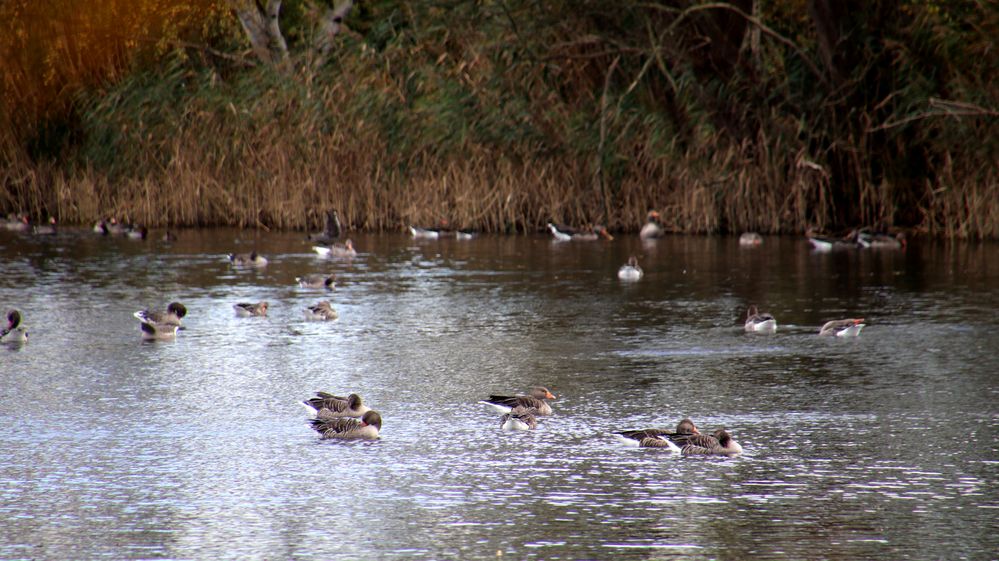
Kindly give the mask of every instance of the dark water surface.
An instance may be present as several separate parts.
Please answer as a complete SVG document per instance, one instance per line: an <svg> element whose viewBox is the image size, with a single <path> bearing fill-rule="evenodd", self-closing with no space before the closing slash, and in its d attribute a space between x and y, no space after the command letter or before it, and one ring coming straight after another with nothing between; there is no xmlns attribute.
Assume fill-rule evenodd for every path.
<svg viewBox="0 0 999 561"><path fill-rule="evenodd" d="M299 234L185 230L174 244L101 238L84 231L41 240L0 231L0 308L20 308L31 335L26 346L0 345L0 559L546 559L996 559L999 548L999 245L927 244L894 250L813 254L801 238L768 238L760 249L740 249L734 238L675 237L644 245L632 237L598 243L552 243L548 237L483 237L468 241L415 241L400 235L355 235L359 256L351 261L317 259ZM725 460L680 458L663 451L623 447L609 431L674 424L685 415L707 429L725 425L745 448L744 456ZM317 390L359 393L384 416L383 439L366 444L319 441L298 402ZM538 383L558 394L554 414L532 433L503 433L497 416L477 401L491 393L521 392ZM187 305L186 328L174 342L142 343L133 311L174 301ZM335 271L338 287L329 296L342 317L334 323L305 322L304 307L328 295L295 286L294 276ZM866 317L868 326L857 340L817 338L821 322L842 317ZM780 328L773 336L743 334L745 307L754 303L777 316ZM264 270L234 270L223 254L256 248L272 261ZM262 299L272 304L268 318L236 318L231 304ZM636 253L647 274L637 284L618 281L615 270Z"/></svg>

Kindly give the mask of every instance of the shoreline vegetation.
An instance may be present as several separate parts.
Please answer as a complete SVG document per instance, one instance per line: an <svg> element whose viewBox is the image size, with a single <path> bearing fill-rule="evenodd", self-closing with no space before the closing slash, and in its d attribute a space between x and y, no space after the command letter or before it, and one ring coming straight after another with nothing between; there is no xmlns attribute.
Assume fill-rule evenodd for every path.
<svg viewBox="0 0 999 561"><path fill-rule="evenodd" d="M999 9L985 1L744 0L729 2L476 2L460 0L402 3L372 0L352 5L278 1L285 51L262 52L249 33L243 0L188 0L165 8L157 2L16 0L0 4L0 21L10 21L17 31L0 40L0 85L0 216L14 211L67 224L89 224L111 217L156 228L204 226L318 230L328 209L337 209L347 230L400 231L412 224L512 233L541 231L549 221L579 225L597 222L616 232L637 232L650 209L658 210L668 232L787 234L858 227L959 239L999 239ZM334 9L340 10L335 31L323 26Z"/></svg>

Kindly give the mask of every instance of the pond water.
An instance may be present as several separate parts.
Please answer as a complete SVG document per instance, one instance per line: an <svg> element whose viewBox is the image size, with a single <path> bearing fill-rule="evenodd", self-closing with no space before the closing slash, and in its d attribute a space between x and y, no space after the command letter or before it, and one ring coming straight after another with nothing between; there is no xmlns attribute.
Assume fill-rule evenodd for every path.
<svg viewBox="0 0 999 561"><path fill-rule="evenodd" d="M999 245L912 243L906 251L811 252L803 239L771 237L755 249L740 249L735 238L671 237L645 244L630 235L608 242L553 242L547 235L423 241L400 235L354 235L359 255L351 260L317 258L301 234L212 229L184 231L173 244L100 237L81 230L42 240L0 231L0 308L19 308L31 333L27 344L0 348L0 559L805 559L994 559L999 548ZM659 449L627 448L609 434L616 430L673 425L687 415L703 429L726 426L746 451L732 459L681 458ZM359 394L384 417L381 440L357 443L322 441L306 422L300 402L318 390ZM503 432L496 414L477 401L493 393L520 393L539 383L555 392L554 413L533 432ZM187 305L186 327L174 341L143 343L133 311L177 300ZM856 339L818 338L818 325L841 317L865 317L867 326ZM741 324L750 303L776 315L780 327L775 335L745 335ZM270 258L266 269L241 270L231 267L224 254L254 249ZM331 292L296 287L294 277L317 272L335 272L338 286ZM334 323L306 322L303 309L328 297L341 316ZM615 270L634 253L647 273L636 283L618 281ZM237 318L232 303L268 300L267 318Z"/></svg>

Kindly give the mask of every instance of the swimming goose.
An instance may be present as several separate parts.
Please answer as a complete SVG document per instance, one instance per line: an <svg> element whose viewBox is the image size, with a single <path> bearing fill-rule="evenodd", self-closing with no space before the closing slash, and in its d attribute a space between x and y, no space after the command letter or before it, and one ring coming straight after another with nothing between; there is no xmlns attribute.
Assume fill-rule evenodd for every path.
<svg viewBox="0 0 999 561"><path fill-rule="evenodd" d="M686 443L679 447L681 454L685 456L702 456L711 455L734 456L742 453L743 449L740 444L736 442L726 430L722 429L717 429L713 436L700 434L689 437Z"/></svg>
<svg viewBox="0 0 999 561"><path fill-rule="evenodd" d="M557 226L552 223L548 223L547 226L556 241L595 241L602 237L608 240L614 239L604 226L600 225L592 226L588 226L584 229L578 230L563 226Z"/></svg>
<svg viewBox="0 0 999 561"><path fill-rule="evenodd" d="M524 412L520 413L510 413L504 414L501 418L501 428L508 431L525 430L533 430L537 428L537 420L534 414L529 412Z"/></svg>
<svg viewBox="0 0 999 561"><path fill-rule="evenodd" d="M669 442L675 446L684 445L691 436L700 434L694 423L688 418L684 418L677 425L675 430L656 428L629 430L613 433L619 438L629 445L635 445L643 447L669 447Z"/></svg>
<svg viewBox="0 0 999 561"><path fill-rule="evenodd" d="M136 312L132 315L144 323L181 326L181 319L186 315L187 311L185 306L178 302L172 302L167 307L165 312L150 310L142 310Z"/></svg>
<svg viewBox="0 0 999 561"><path fill-rule="evenodd" d="M255 304L251 303L237 303L233 305L236 315L240 317L259 317L267 315L268 306L268 302L262 301Z"/></svg>
<svg viewBox="0 0 999 561"><path fill-rule="evenodd" d="M762 237L758 233L754 232L745 232L740 235L739 241L739 245L745 247L753 247L761 245L763 241Z"/></svg>
<svg viewBox="0 0 999 561"><path fill-rule="evenodd" d="M827 322L819 329L819 336L829 336L834 335L840 337L853 337L858 336L865 325L863 322L865 318L854 318L850 319L835 320Z"/></svg>
<svg viewBox="0 0 999 561"><path fill-rule="evenodd" d="M313 246L313 250L322 257L332 256L337 257L353 257L357 255L357 253L353 246L352 241L348 239L342 244L338 244L334 243L329 246Z"/></svg>
<svg viewBox="0 0 999 561"><path fill-rule="evenodd" d="M316 274L311 274L303 277L296 277L295 280L302 288L323 288L332 290L335 286L335 276L331 274L330 275Z"/></svg>
<svg viewBox="0 0 999 561"><path fill-rule="evenodd" d="M371 409L363 404L362 398L358 394L352 393L345 397L333 395L325 392L317 392L315 396L301 403L309 410L310 416L322 419L327 419L345 417L360 418Z"/></svg>
<svg viewBox="0 0 999 561"><path fill-rule="evenodd" d="M307 319L312 320L326 321L329 320L336 320L339 316L329 301L324 300L319 302L315 305L307 307L305 313Z"/></svg>
<svg viewBox="0 0 999 561"><path fill-rule="evenodd" d="M372 410L365 413L360 420L352 418L311 419L310 423L313 429L320 433L323 439L378 439L382 422L380 414Z"/></svg>
<svg viewBox="0 0 999 561"><path fill-rule="evenodd" d="M21 316L18 310L9 310L6 316L7 324L0 332L0 342L5 343L22 343L27 341L28 335L26 328L20 325L21 320Z"/></svg>
<svg viewBox="0 0 999 561"><path fill-rule="evenodd" d="M640 239L648 239L659 238L663 236L665 232L660 221L660 214L654 210L650 210L647 215L646 223L642 227L639 233Z"/></svg>
<svg viewBox="0 0 999 561"><path fill-rule="evenodd" d="M489 405L499 412L504 414L509 413L519 414L530 413L535 415L546 416L552 414L552 409L546 400L553 400L557 398L546 387L531 387L529 395L508 396L496 395L490 395L488 399L479 402Z"/></svg>
<svg viewBox="0 0 999 561"><path fill-rule="evenodd" d="M627 264L620 267L617 274L619 279L624 280L633 281L641 279L644 273L638 263L637 257L631 256L628 260Z"/></svg>
<svg viewBox="0 0 999 561"><path fill-rule="evenodd" d="M447 231L439 228L428 228L418 227L410 225L409 229L411 236L415 239L437 239L447 234Z"/></svg>
<svg viewBox="0 0 999 561"><path fill-rule="evenodd" d="M144 340L169 340L174 339L180 326L175 324L167 324L151 322L140 322L141 335Z"/></svg>
<svg viewBox="0 0 999 561"><path fill-rule="evenodd" d="M241 267L263 267L268 264L268 260L264 257L255 251L248 254L227 254L228 259L234 266Z"/></svg>
<svg viewBox="0 0 999 561"><path fill-rule="evenodd" d="M747 312L747 318L744 325L745 332L770 333L774 333L777 329L777 324L775 319L770 313L759 313L756 305L751 305Z"/></svg>

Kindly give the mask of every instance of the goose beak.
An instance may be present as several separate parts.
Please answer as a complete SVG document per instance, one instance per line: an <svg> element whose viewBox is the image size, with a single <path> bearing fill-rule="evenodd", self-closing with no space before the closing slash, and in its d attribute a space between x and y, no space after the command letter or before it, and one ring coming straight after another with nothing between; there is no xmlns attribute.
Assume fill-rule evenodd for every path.
<svg viewBox="0 0 999 561"><path fill-rule="evenodd" d="M551 392L546 392L546 398L549 399L553 399L551 400L557 399Z"/></svg>

